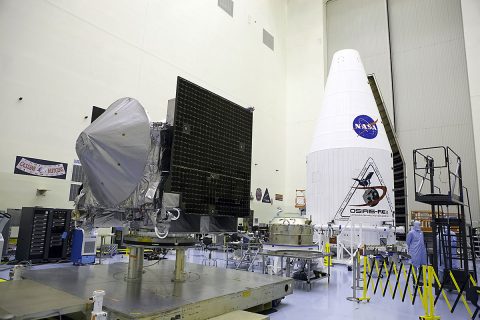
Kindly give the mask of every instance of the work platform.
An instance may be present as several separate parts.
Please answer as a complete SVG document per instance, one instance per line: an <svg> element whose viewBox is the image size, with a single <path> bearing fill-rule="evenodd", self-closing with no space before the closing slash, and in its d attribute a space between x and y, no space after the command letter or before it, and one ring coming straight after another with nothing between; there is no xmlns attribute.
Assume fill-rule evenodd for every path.
<svg viewBox="0 0 480 320"><path fill-rule="evenodd" d="M452 194L435 194L429 193L431 194L426 194L416 193L415 197L415 201L424 203L432 205L448 206L449 205L464 205L463 201L460 196L459 196Z"/></svg>
<svg viewBox="0 0 480 320"><path fill-rule="evenodd" d="M195 264L186 264L185 269L188 274L185 282L172 282L175 262L168 260L162 260L152 265L145 266L142 280L128 281L124 280L128 265L124 263L117 263L106 265L87 266L40 270L31 270L24 273L26 279L32 280L82 299L88 300L94 290L105 290L104 309L108 312L111 319L196 319L200 320L207 319L237 310L243 310L268 303L292 293L292 279L250 272L211 267Z"/></svg>
<svg viewBox="0 0 480 320"><path fill-rule="evenodd" d="M40 319L81 312L85 312L87 305L87 301L64 292L34 281L28 280L16 280L14 281L7 281L0 283L0 319L13 319L17 320L26 319Z"/></svg>

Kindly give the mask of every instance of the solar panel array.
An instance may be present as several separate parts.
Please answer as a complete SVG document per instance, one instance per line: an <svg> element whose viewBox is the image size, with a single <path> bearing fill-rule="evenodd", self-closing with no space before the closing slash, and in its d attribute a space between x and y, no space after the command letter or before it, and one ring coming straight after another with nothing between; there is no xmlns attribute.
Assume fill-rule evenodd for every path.
<svg viewBox="0 0 480 320"><path fill-rule="evenodd" d="M250 190L253 112L180 77L177 82L173 135L170 182L165 191L181 194L180 206L186 214L215 215L244 217L250 214Z"/></svg>

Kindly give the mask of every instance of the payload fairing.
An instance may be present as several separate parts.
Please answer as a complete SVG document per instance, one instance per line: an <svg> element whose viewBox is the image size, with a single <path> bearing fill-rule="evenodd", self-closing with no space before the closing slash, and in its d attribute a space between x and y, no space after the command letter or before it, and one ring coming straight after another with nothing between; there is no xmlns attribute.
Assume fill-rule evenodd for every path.
<svg viewBox="0 0 480 320"><path fill-rule="evenodd" d="M394 207L392 153L388 138L370 87L358 51L349 49L339 51L334 54L326 84L324 98L311 148L307 158L307 214L312 216L313 223L317 225L333 224L344 225L354 218L366 221L368 226L377 226L394 223Z"/></svg>

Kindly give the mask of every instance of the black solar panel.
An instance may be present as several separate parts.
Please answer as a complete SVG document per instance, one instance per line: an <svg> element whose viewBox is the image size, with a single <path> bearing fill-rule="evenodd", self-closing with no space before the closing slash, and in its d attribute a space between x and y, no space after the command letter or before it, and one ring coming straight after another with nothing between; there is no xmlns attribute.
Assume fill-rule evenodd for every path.
<svg viewBox="0 0 480 320"><path fill-rule="evenodd" d="M175 106L170 180L166 187L165 191L181 194L180 206L186 214L217 215L244 217L249 215L250 211L251 148L253 112L238 105L197 85L179 77L177 83Z"/></svg>

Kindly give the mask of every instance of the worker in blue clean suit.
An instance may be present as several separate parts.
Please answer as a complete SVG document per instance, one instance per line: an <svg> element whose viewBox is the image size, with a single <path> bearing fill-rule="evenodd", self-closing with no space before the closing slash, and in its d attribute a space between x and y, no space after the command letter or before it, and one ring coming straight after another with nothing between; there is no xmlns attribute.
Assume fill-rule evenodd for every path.
<svg viewBox="0 0 480 320"><path fill-rule="evenodd" d="M406 238L406 242L408 247L408 252L411 257L411 262L414 267L418 269L421 266L427 264L427 259L426 250L423 233L421 230L420 223L419 221L414 221L412 229L408 233Z"/></svg>

